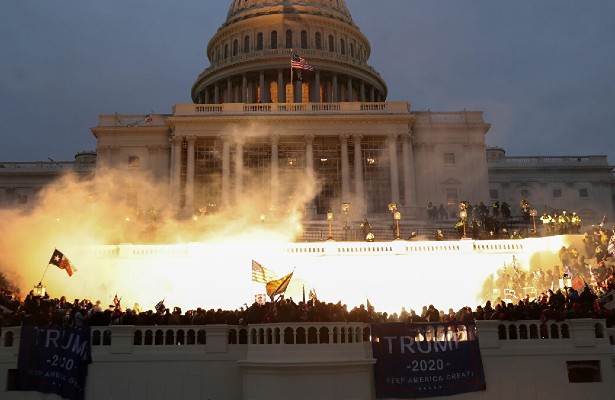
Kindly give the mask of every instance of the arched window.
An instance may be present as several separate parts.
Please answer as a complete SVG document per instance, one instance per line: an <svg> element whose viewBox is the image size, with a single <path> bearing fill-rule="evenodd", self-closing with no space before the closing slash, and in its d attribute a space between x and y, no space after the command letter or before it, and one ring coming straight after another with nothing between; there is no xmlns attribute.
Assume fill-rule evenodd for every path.
<svg viewBox="0 0 615 400"><path fill-rule="evenodd" d="M341 55L345 55L345 43L344 39L340 39L340 51Z"/></svg>
<svg viewBox="0 0 615 400"><path fill-rule="evenodd" d="M238 41L236 38L233 42L233 47L232 54L233 56L237 56L239 51L239 46Z"/></svg>
<svg viewBox="0 0 615 400"><path fill-rule="evenodd" d="M350 57L353 58L354 58L354 44L352 43L350 43Z"/></svg>
<svg viewBox="0 0 615 400"><path fill-rule="evenodd" d="M263 34L264 33L260 32L257 35L257 50L263 50L263 40L264 42Z"/></svg>
<svg viewBox="0 0 615 400"><path fill-rule="evenodd" d="M244 38L244 47L243 51L244 53L248 53L250 50L250 38L247 34Z"/></svg>
<svg viewBox="0 0 615 400"><path fill-rule="evenodd" d="M315 35L315 48L319 50L323 49L322 48L322 36L320 32L316 32Z"/></svg>
<svg viewBox="0 0 615 400"><path fill-rule="evenodd" d="M328 38L328 48L329 52L334 52L334 39L333 35L329 35Z"/></svg>
<svg viewBox="0 0 615 400"><path fill-rule="evenodd" d="M292 30L287 30L286 33L286 42L285 47L288 48L292 48L293 46L293 34Z"/></svg>
<svg viewBox="0 0 615 400"><path fill-rule="evenodd" d="M270 48L273 49L277 49L278 47L278 37L277 30L276 32L275 30L271 32L270 44Z"/></svg>
<svg viewBox="0 0 615 400"><path fill-rule="evenodd" d="M307 49L308 45L307 35L307 31L306 30L302 30L301 33L301 48L303 49Z"/></svg>
<svg viewBox="0 0 615 400"><path fill-rule="evenodd" d="M229 51L228 44L225 44L224 49L224 58L227 59L229 55Z"/></svg>
<svg viewBox="0 0 615 400"><path fill-rule="evenodd" d="M220 47L218 46L216 46L215 54L215 58L218 62L220 59L221 55L220 51Z"/></svg>

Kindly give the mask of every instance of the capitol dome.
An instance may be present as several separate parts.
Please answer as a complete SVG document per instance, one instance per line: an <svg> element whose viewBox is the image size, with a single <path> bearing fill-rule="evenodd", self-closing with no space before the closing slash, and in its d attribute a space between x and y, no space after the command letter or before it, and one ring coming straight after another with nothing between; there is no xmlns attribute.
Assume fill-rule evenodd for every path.
<svg viewBox="0 0 615 400"><path fill-rule="evenodd" d="M208 44L206 53L210 64L197 78L193 85L191 94L193 102L199 104L248 103L355 102L374 102L386 100L387 90L386 84L377 71L367 64L371 51L370 43L354 23L344 0L281 1L277 0L232 0L226 20ZM314 71L290 71L291 49L307 61Z"/></svg>

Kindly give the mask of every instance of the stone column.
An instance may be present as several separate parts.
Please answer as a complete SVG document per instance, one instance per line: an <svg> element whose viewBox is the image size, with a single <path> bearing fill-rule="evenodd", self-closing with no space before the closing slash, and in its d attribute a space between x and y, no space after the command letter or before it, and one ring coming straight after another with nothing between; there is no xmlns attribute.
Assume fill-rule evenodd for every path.
<svg viewBox="0 0 615 400"><path fill-rule="evenodd" d="M229 208L230 192L230 136L222 136L222 167L221 198L222 202L221 207L224 208Z"/></svg>
<svg viewBox="0 0 615 400"><path fill-rule="evenodd" d="M403 168L404 190L405 206L416 206L417 199L416 198L416 186L415 179L414 158L411 134L407 133L402 135L402 164Z"/></svg>
<svg viewBox="0 0 615 400"><path fill-rule="evenodd" d="M278 103L284 103L285 101L285 93L284 78L284 74L283 76L284 71L282 69L278 69L277 71L278 75L278 80L277 78L278 86L278 100L277 98Z"/></svg>
<svg viewBox="0 0 615 400"><path fill-rule="evenodd" d="M354 147L354 169L355 191L355 197L359 199L364 199L363 171L363 158L362 151L361 142L363 135L359 134L355 134L352 136Z"/></svg>
<svg viewBox="0 0 615 400"><path fill-rule="evenodd" d="M204 95L203 104L209 104L210 102L210 92L208 87L207 86L204 90Z"/></svg>
<svg viewBox="0 0 615 400"><path fill-rule="evenodd" d="M375 89L372 85L370 89L369 101L371 102L375 102Z"/></svg>
<svg viewBox="0 0 615 400"><path fill-rule="evenodd" d="M364 81L361 81L360 86L360 100L361 102L365 102L366 100L365 83Z"/></svg>
<svg viewBox="0 0 615 400"><path fill-rule="evenodd" d="M306 170L306 174L309 179L311 179L314 177L313 148L314 134L305 135L306 155L305 153L306 161L305 166Z"/></svg>
<svg viewBox="0 0 615 400"><path fill-rule="evenodd" d="M259 74L259 79L260 95L259 99L261 103L265 103L268 102L268 98L267 94L266 94L268 90L265 86L265 71L260 69Z"/></svg>
<svg viewBox="0 0 615 400"><path fill-rule="evenodd" d="M188 212L192 213L195 209L194 205L194 201L195 163L195 148L196 136L187 136L187 165L186 188L186 198L185 207Z"/></svg>
<svg viewBox="0 0 615 400"><path fill-rule="evenodd" d="M313 148L314 134L309 134L305 136L305 144L306 150L305 155L306 159L305 166L306 176L310 185L312 184L315 178L314 163ZM306 215L312 217L316 215L316 207L313 197L306 206Z"/></svg>
<svg viewBox="0 0 615 400"><path fill-rule="evenodd" d="M314 84L314 86L312 92L312 102L321 102L320 93L320 71L315 71Z"/></svg>
<svg viewBox="0 0 615 400"><path fill-rule="evenodd" d="M172 138L173 158L173 163L172 168L173 172L172 179L171 191L173 204L179 209L180 208L181 192L181 149L183 141L183 136L175 136Z"/></svg>
<svg viewBox="0 0 615 400"><path fill-rule="evenodd" d="M243 171L244 173L243 164L243 143L238 142L240 143L236 143L235 150L235 160L234 158L235 166L235 199L234 204L236 205L240 203L242 198L243 192Z"/></svg>
<svg viewBox="0 0 615 400"><path fill-rule="evenodd" d="M352 79L349 75L348 78L347 84L348 96L348 102L352 102L355 101L353 92Z"/></svg>
<svg viewBox="0 0 615 400"><path fill-rule="evenodd" d="M248 103L247 98L248 98L247 94L248 90L248 82L246 73L242 73L242 82L241 93L239 97L241 103Z"/></svg>
<svg viewBox="0 0 615 400"><path fill-rule="evenodd" d="M277 208L279 204L279 169L278 148L280 136L281 135L275 134L270 136L271 144L271 198L270 203Z"/></svg>
<svg viewBox="0 0 615 400"><path fill-rule="evenodd" d="M339 101L338 96L338 86L337 73L333 73L332 80L332 97L331 102L337 102Z"/></svg>
<svg viewBox="0 0 615 400"><path fill-rule="evenodd" d="M340 134L341 156L341 162L342 184L342 202L349 202L350 196L350 175L349 166L348 145L348 141L349 135L345 134Z"/></svg>
<svg viewBox="0 0 615 400"><path fill-rule="evenodd" d="M388 148L390 164L391 191L391 201L399 203L399 171L397 153L397 134L390 134L388 137Z"/></svg>
<svg viewBox="0 0 615 400"><path fill-rule="evenodd" d="M302 101L302 81L301 81L297 79L297 80L294 81L294 102L297 103L301 103Z"/></svg>
<svg viewBox="0 0 615 400"><path fill-rule="evenodd" d="M211 103L216 104L220 103L219 102L220 95L219 92L219 85L217 82L214 87L214 101Z"/></svg>
<svg viewBox="0 0 615 400"><path fill-rule="evenodd" d="M228 78L227 79L227 86L226 101L227 103L231 103L232 102L233 94L232 81L230 77Z"/></svg>

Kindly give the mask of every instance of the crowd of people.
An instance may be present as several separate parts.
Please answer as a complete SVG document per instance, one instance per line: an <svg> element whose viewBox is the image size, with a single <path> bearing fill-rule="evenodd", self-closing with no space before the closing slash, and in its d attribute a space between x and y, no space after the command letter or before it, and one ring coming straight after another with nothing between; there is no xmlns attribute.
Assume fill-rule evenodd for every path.
<svg viewBox="0 0 615 400"><path fill-rule="evenodd" d="M320 301L315 298L304 301L295 302L292 298L263 303L256 302L251 305L235 310L209 309L201 308L184 312L177 306L171 310L158 304L154 310L123 309L120 302L103 309L100 301L94 302L76 299L71 303L64 297L36 296L31 291L22 302L14 292L4 289L0 290L0 326L18 326L23 325L76 327L85 325L96 326L121 325L196 325L219 324L239 325L284 322L423 322L493 320L561 320L575 318L587 318L606 319L608 327L615 325L615 314L604 306L599 294L587 284L580 289L569 287L558 289L550 288L533 297L526 295L514 301L499 297L493 302L489 300L473 309L469 306L456 310L438 310L432 305L424 306L420 313L402 308L400 313L377 312L370 304L357 306L349 310L342 302L333 303ZM599 285L605 293L615 290L615 266L610 266L607 271L607 277Z"/></svg>
<svg viewBox="0 0 615 400"><path fill-rule="evenodd" d="M18 291L7 286L6 279L0 279L0 327L25 325L48 326L104 326L117 324L132 325L190 325L223 324L235 325L280 322L415 322L462 321L492 319L507 320L534 319L606 318L609 326L615 324L615 316L610 309L604 307L604 299L615 290L615 228L606 230L604 219L600 225L587 229L583 237L584 250L563 246L559 252L560 264L546 271L540 268L523 269L514 256L511 265L506 265L484 281L482 298L491 299L473 309L468 306L457 310L439 311L432 305L423 307L420 313L402 308L400 313L377 312L371 305L362 305L349 310L345 304L324 302L314 298L297 302L290 299L280 299L274 302L253 304L236 310L208 309L200 308L184 312L178 307L169 310L161 301L153 310L142 311L136 307L124 309L116 296L113 306L103 307L100 301L80 300L68 301L65 297L51 298L48 293L39 297L31 290L23 300ZM483 218L485 208L481 202L476 212L479 218ZM498 203L497 212L507 214L507 208Z"/></svg>
<svg viewBox="0 0 615 400"><path fill-rule="evenodd" d="M519 215L513 215L511 205L506 202L495 201L490 207L483 202L473 205L466 201L459 202L458 210L448 212L443 204L436 206L429 202L426 208L427 216L430 221L448 221L449 217L456 221L455 226L459 237L471 237L475 239L489 239L498 238L515 239L522 238L520 227L527 227L528 233L534 235L539 233L538 227L542 225L541 235L546 236L562 234L577 234L581 232L581 217L575 212L570 213L565 210L557 212L539 214L526 199L521 199L519 205Z"/></svg>

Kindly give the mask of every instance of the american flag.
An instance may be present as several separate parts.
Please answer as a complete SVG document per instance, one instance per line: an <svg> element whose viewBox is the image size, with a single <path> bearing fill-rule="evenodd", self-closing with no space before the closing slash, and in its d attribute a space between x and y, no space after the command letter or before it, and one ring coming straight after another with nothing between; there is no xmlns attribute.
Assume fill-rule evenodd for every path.
<svg viewBox="0 0 615 400"><path fill-rule="evenodd" d="M303 58L298 55L293 51L291 53L291 68L304 69L302 70L314 71L314 68Z"/></svg>

